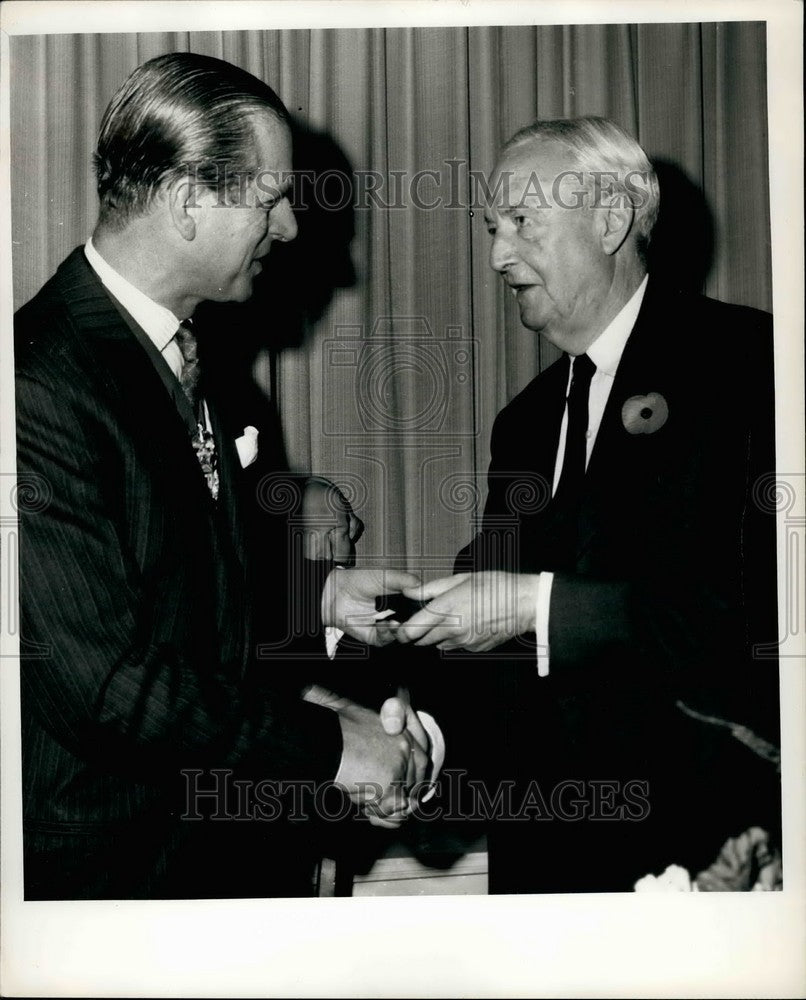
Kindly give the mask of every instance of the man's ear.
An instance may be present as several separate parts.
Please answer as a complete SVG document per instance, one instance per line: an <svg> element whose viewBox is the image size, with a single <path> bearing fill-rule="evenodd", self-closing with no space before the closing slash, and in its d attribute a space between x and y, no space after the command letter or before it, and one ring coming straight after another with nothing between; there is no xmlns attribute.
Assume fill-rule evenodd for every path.
<svg viewBox="0 0 806 1000"><path fill-rule="evenodd" d="M610 205L597 208L599 215L599 229L602 248L605 253L609 255L615 254L623 244L632 229L634 218L634 208L628 204L621 204L617 197Z"/></svg>
<svg viewBox="0 0 806 1000"><path fill-rule="evenodd" d="M199 194L198 186L188 180L180 180L169 186L166 192L167 202L173 225L182 238L189 242L195 239L198 213L201 207L198 200Z"/></svg>

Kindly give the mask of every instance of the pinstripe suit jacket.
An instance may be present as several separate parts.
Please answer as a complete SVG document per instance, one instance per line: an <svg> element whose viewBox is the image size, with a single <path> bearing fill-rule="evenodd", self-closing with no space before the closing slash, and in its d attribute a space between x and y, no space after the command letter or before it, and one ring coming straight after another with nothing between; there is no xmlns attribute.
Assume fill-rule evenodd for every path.
<svg viewBox="0 0 806 1000"><path fill-rule="evenodd" d="M77 249L15 320L19 477L42 490L42 504L20 504L20 591L23 639L22 690L26 892L29 898L232 894L197 869L189 881L171 880L180 856L193 857L198 824L175 822L184 809L185 769L230 769L236 778L328 780L335 774L342 744L336 715L298 700L294 677L276 667L259 669L252 661L256 632L247 502L248 481L215 403L208 398L219 456L222 499L212 502L167 380ZM279 870L290 863L287 852L264 863ZM205 856L208 874L217 868L215 851ZM285 565L276 566L280 588L287 584Z"/></svg>

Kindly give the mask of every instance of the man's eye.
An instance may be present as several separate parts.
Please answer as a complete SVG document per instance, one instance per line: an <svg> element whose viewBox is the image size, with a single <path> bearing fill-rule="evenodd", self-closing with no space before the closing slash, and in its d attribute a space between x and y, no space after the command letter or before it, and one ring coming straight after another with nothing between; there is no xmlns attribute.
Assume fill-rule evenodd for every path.
<svg viewBox="0 0 806 1000"><path fill-rule="evenodd" d="M517 214L513 216L514 223L515 221L516 226L520 228L522 226L528 221L526 216L522 214Z"/></svg>
<svg viewBox="0 0 806 1000"><path fill-rule="evenodd" d="M496 232L496 228L495 226L490 224L491 225L487 225L487 231L490 236L494 236Z"/></svg>

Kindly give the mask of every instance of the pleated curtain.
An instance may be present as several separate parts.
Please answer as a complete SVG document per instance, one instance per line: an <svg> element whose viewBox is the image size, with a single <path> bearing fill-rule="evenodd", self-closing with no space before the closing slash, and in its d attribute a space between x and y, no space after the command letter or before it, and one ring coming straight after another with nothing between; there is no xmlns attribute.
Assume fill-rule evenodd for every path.
<svg viewBox="0 0 806 1000"><path fill-rule="evenodd" d="M302 210L293 286L279 280L249 313L262 343L252 374L279 409L291 466L327 475L342 485L368 527L359 551L361 563L407 565L429 577L450 569L455 552L470 539L483 497L490 431L496 412L558 354L521 325L514 305L487 262L489 245L475 178L489 175L501 143L517 128L535 119L594 114L610 116L637 137L662 172L662 234L653 263L721 300L771 308L764 23L734 23L310 30L24 36L11 37L12 225L15 307L29 299L70 251L92 232L97 206L90 161L101 117L115 89L139 62L168 51L192 51L224 58L269 82L307 133L338 151L341 167L319 191L337 204L347 175L354 189L329 221L343 220L339 247L304 231L309 217ZM289 306L296 304L305 328L289 337ZM313 304L305 296L330 281L329 293ZM697 347L681 332L680 349L695 359ZM524 447L542 431L524 427ZM283 247L276 247L272 258L281 272Z"/></svg>

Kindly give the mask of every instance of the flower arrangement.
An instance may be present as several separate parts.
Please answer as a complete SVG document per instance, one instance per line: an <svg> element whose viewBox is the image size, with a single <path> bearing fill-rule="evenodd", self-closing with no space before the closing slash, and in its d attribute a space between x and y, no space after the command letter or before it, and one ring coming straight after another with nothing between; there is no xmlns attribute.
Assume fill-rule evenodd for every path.
<svg viewBox="0 0 806 1000"><path fill-rule="evenodd" d="M636 882L634 888L635 892L762 891L781 891L783 886L781 853L770 842L769 834L758 827L752 827L736 838L728 838L714 863L691 880L688 870L676 865L671 865L659 876L648 874Z"/></svg>

